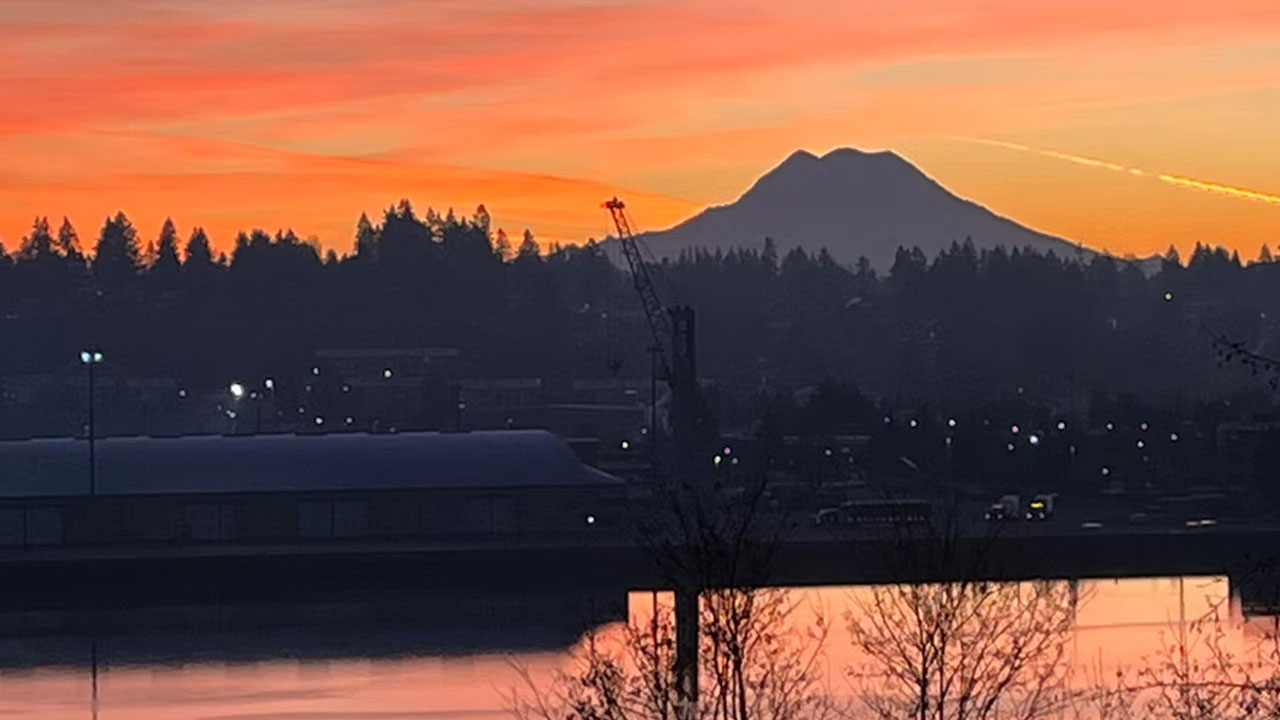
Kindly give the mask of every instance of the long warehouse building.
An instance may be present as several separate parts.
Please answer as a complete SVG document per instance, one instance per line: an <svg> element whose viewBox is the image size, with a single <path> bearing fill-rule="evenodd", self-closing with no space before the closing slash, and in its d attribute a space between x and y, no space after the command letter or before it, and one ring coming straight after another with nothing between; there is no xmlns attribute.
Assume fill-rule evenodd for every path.
<svg viewBox="0 0 1280 720"><path fill-rule="evenodd" d="M0 442L0 546L29 546L156 543L259 543L464 538L488 535L597 532L616 523L626 488L624 481L583 464L563 440L543 430L493 432L153 437L110 438L97 440L94 479L90 479L88 441L81 439L39 439Z"/></svg>

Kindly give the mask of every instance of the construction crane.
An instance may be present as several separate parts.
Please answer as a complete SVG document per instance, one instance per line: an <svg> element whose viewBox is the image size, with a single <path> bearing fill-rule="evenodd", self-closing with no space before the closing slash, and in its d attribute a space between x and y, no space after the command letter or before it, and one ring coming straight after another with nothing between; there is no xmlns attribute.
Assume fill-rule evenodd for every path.
<svg viewBox="0 0 1280 720"><path fill-rule="evenodd" d="M687 306L667 307L662 303L633 233L624 202L616 197L602 204L610 213L637 293L648 324L653 345L654 361L658 374L670 386L672 398L671 424L678 443L689 449L714 437L714 427L697 379L695 317L694 309Z"/></svg>

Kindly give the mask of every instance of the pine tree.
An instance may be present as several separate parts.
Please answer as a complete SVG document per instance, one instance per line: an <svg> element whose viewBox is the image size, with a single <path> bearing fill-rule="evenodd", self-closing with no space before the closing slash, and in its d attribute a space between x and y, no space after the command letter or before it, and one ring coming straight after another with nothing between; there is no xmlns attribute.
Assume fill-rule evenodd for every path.
<svg viewBox="0 0 1280 720"><path fill-rule="evenodd" d="M154 243L155 247L153 259L149 268L149 273L158 278L162 278L167 282L171 279L176 277L181 267L178 253L177 232L172 220L167 218L162 226L159 237Z"/></svg>
<svg viewBox="0 0 1280 720"><path fill-rule="evenodd" d="M106 220L98 238L93 263L93 270L95 278L103 289L119 290L128 286L141 267L139 246L136 230L123 212L119 212Z"/></svg>
<svg viewBox="0 0 1280 720"><path fill-rule="evenodd" d="M1268 246L1265 242L1261 247L1258 259L1258 263L1269 263L1273 262L1273 256Z"/></svg>
<svg viewBox="0 0 1280 720"><path fill-rule="evenodd" d="M355 253L357 257L371 260L376 258L378 239L378 233L366 214L362 212L357 224L355 239Z"/></svg>
<svg viewBox="0 0 1280 720"><path fill-rule="evenodd" d="M522 241L517 252L517 258L534 259L538 259L541 255L540 248L531 231L526 228L524 232Z"/></svg>
<svg viewBox="0 0 1280 720"><path fill-rule="evenodd" d="M184 267L204 269L212 266L214 261L210 244L207 235L202 227L195 227L185 247L185 258Z"/></svg>
<svg viewBox="0 0 1280 720"><path fill-rule="evenodd" d="M83 261L83 254L80 247L78 234L65 215L57 235L56 244L57 252L64 257L72 260Z"/></svg>
<svg viewBox="0 0 1280 720"><path fill-rule="evenodd" d="M472 224L483 232L487 236L490 230L491 217L484 204L480 204L477 208L474 216L472 220Z"/></svg>
<svg viewBox="0 0 1280 720"><path fill-rule="evenodd" d="M500 227L495 234L494 247L494 254L501 260L505 262L511 259L513 254L513 249L510 240L504 230Z"/></svg>
<svg viewBox="0 0 1280 720"><path fill-rule="evenodd" d="M54 256L53 245L54 241L50 231L49 223L47 217L37 217L33 222L31 233L23 239L18 254L18 261L31 261Z"/></svg>

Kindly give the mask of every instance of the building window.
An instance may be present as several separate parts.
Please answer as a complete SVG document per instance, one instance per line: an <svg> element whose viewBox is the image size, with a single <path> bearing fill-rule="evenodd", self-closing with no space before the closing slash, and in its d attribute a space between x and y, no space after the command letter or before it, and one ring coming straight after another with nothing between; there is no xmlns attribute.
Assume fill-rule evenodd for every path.
<svg viewBox="0 0 1280 720"><path fill-rule="evenodd" d="M8 546L21 545L25 544L25 514L23 508L2 508L0 512L0 545Z"/></svg>
<svg viewBox="0 0 1280 720"><path fill-rule="evenodd" d="M25 508L8 508L0 509L0 545L11 546L41 546L60 545L63 541L63 509L58 507L29 507Z"/></svg>
<svg viewBox="0 0 1280 720"><path fill-rule="evenodd" d="M303 501L298 503L298 531L300 537L314 539L366 537L369 533L368 502L364 500L345 500L341 501Z"/></svg>
<svg viewBox="0 0 1280 720"><path fill-rule="evenodd" d="M184 507L183 539L199 542L215 542L235 539L236 533L234 506L229 503L192 503Z"/></svg>
<svg viewBox="0 0 1280 720"><path fill-rule="evenodd" d="M301 538L308 538L315 539L332 537L332 503L324 501L305 501L298 504L298 533Z"/></svg>
<svg viewBox="0 0 1280 720"><path fill-rule="evenodd" d="M341 501L333 503L333 536L339 538L365 537L369 534L368 511L368 502L361 500Z"/></svg>

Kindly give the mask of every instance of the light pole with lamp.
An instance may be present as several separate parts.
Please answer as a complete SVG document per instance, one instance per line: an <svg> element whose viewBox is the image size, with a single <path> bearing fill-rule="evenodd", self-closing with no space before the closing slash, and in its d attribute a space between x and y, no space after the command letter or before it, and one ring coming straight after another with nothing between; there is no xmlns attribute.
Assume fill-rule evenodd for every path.
<svg viewBox="0 0 1280 720"><path fill-rule="evenodd" d="M95 366L104 362L104 355L100 350L88 349L80 351L80 361L87 367L88 377L88 426L89 456L89 493L91 500L96 496L96 459L95 396Z"/></svg>

